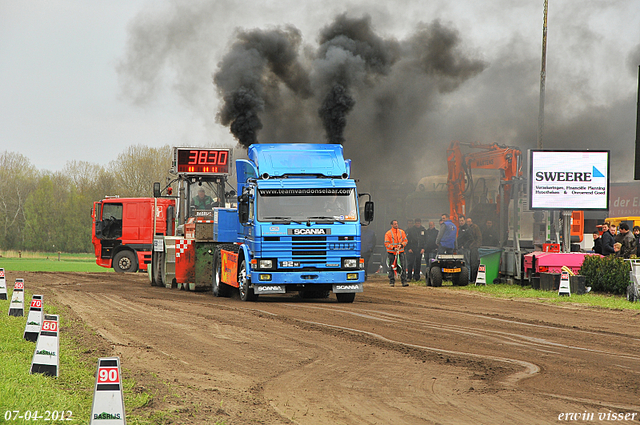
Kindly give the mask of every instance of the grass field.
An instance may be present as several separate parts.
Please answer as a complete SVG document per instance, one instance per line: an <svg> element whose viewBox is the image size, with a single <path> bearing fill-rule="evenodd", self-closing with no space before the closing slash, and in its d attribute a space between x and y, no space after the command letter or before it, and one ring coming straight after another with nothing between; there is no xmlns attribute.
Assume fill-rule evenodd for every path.
<svg viewBox="0 0 640 425"><path fill-rule="evenodd" d="M14 419L28 412L31 415L38 414L37 422L58 423L89 424L97 364L97 357L85 354L92 351L64 330L72 326L80 326L68 321L63 314L59 313L56 307L45 303L45 314L60 314L60 330L59 377L49 377L39 374L29 374L36 343L24 341L23 336L28 313L23 317L10 317L3 312L8 312L11 295L8 300L0 300L0 309L4 314L0 314L0 423L30 423L36 420ZM124 378L123 389L126 412L130 412L136 408L145 406L152 399L152 395L146 392L132 391L136 381ZM127 413L127 424L150 424L155 422ZM25 295L25 305L29 304L32 295L28 291ZM52 419L60 416L64 412L65 421Z"/></svg>
<svg viewBox="0 0 640 425"><path fill-rule="evenodd" d="M634 310L640 310L640 302L632 303L626 300L626 297L617 295L594 293L590 293L581 295L559 296L557 292L553 291L549 291L535 290L528 286L500 284L491 284L484 286L477 286L471 285L463 287L458 287L450 286L451 289L466 291L478 292L501 298L526 298L542 302L555 303L559 304L566 303L577 303L597 307L621 310L625 309Z"/></svg>
<svg viewBox="0 0 640 425"><path fill-rule="evenodd" d="M98 266L95 262L95 257L89 253L74 254L64 253L30 252L4 251L0 251L0 266L6 270L35 272L36 271L61 272L114 272L110 269Z"/></svg>

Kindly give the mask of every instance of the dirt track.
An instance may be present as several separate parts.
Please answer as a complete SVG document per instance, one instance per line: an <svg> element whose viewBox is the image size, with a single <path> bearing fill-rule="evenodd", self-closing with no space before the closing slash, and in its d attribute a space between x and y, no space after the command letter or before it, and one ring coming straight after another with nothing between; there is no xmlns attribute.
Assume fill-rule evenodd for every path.
<svg viewBox="0 0 640 425"><path fill-rule="evenodd" d="M560 413L594 414L593 423L601 423L597 413L636 413L633 423L640 421L640 313L604 310L571 305L557 306L522 300L502 300L466 292L420 286L390 288L382 277L369 280L353 304L337 304L334 294L327 300L301 300L294 296L264 296L256 303L244 303L236 298L216 298L210 293L193 293L149 286L146 275L67 273L8 273L7 281L24 276L27 289L65 306L103 339L83 333L86 343L96 346L94 355L117 355L139 384L157 394L147 410L177 409L174 423L283 424L545 424L557 422Z"/></svg>

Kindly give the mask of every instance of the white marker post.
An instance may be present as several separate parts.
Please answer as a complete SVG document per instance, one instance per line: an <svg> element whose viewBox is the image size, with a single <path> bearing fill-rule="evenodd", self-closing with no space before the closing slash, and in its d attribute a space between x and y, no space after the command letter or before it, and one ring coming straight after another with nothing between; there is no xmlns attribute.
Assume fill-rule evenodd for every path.
<svg viewBox="0 0 640 425"><path fill-rule="evenodd" d="M120 367L120 360L118 356L111 358L99 358L96 376L96 380L91 415L90 425L96 424L113 425L125 425L126 423L122 391Z"/></svg>
<svg viewBox="0 0 640 425"><path fill-rule="evenodd" d="M485 285L486 287L486 265L482 264L480 264L478 270L476 280L475 282L475 286L481 285Z"/></svg>
<svg viewBox="0 0 640 425"><path fill-rule="evenodd" d="M42 323L33 357L30 374L41 373L48 376L59 376L59 362L58 315L44 315L44 319Z"/></svg>
<svg viewBox="0 0 640 425"><path fill-rule="evenodd" d="M4 268L0 268L0 300L6 300L8 299L7 294L6 284L5 273Z"/></svg>
<svg viewBox="0 0 640 425"><path fill-rule="evenodd" d="M37 341L42 322L43 296L41 295L33 295L32 298L27 321L24 333L24 339L28 341L35 342Z"/></svg>
<svg viewBox="0 0 640 425"><path fill-rule="evenodd" d="M8 314L9 316L22 317L24 316L24 279L16 279L13 292L9 310Z"/></svg>
<svg viewBox="0 0 640 425"><path fill-rule="evenodd" d="M567 271L562 271L561 276L558 293L559 296L569 296L571 295L570 288L570 277Z"/></svg>

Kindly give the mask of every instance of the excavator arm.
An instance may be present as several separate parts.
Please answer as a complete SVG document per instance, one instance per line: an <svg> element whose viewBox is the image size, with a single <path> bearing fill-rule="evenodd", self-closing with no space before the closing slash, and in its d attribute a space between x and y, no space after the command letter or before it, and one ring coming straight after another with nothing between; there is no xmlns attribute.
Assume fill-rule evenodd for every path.
<svg viewBox="0 0 640 425"><path fill-rule="evenodd" d="M448 172L448 187L451 219L457 219L459 215L468 215L466 198L470 198L474 190L474 184L472 174L472 169L485 169L500 170L502 183L510 181L514 178L518 178L522 176L521 152L519 148L496 144L484 144L476 142L468 143L461 143L453 140L447 150ZM479 152L462 153L461 146L467 146L473 149L480 149ZM511 185L506 184L504 188L505 199L509 199L511 194ZM500 201L499 199L495 201L497 215L500 210Z"/></svg>

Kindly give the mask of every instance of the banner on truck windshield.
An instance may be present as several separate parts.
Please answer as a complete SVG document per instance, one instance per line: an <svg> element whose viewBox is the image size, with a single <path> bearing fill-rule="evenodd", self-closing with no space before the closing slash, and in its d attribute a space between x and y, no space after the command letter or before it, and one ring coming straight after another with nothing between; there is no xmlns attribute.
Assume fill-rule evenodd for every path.
<svg viewBox="0 0 640 425"><path fill-rule="evenodd" d="M258 191L260 196L326 196L330 195L345 196L349 196L352 192L354 188L280 188L276 189L259 189Z"/></svg>
<svg viewBox="0 0 640 425"><path fill-rule="evenodd" d="M529 163L530 174L529 197L531 209L566 210L607 210L609 205L609 151L560 151L530 150Z"/></svg>

